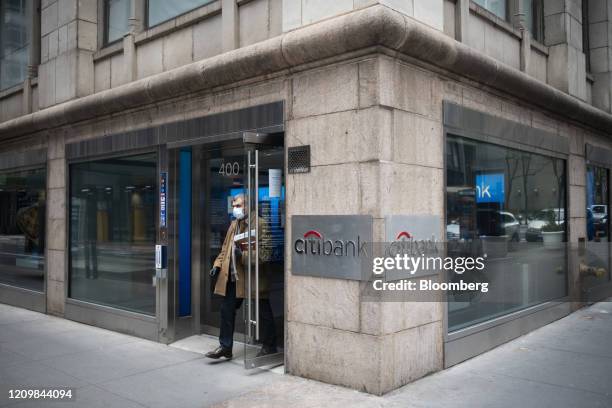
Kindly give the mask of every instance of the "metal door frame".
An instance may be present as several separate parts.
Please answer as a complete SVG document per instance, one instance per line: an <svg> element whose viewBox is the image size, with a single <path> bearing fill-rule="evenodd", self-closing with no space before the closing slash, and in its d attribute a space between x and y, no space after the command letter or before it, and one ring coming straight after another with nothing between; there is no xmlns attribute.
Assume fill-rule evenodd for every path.
<svg viewBox="0 0 612 408"><path fill-rule="evenodd" d="M157 175L166 168L167 159L164 146L153 146L94 155L88 155L81 157L67 158L65 177L66 186L65 197L66 236L65 241L66 249L65 260L66 264L65 307L64 317L68 319L151 340L164 342L163 333L164 323L163 304L167 301L163 285L158 279L156 283L156 312L155 316L126 310L69 297L70 281L70 213L71 209L70 200L70 166L77 163L91 162L111 158L131 156L149 153L155 153L157 157ZM159 216L155 218L155 224L158 244L160 241ZM156 214L159 214L159 200L156 200ZM152 278L154 274L154 265L151 265ZM157 190L159 195L159 178L158 176Z"/></svg>
<svg viewBox="0 0 612 408"><path fill-rule="evenodd" d="M48 243L45 236L44 262L43 275L43 286L42 291L22 287L5 283L0 283L0 303L2 303L43 313L46 313L47 307L48 263ZM47 155L47 147L30 150L21 152L12 150L6 151L0 153L0 173L9 173L30 170L37 170L44 169L46 178L44 189L48 198L49 174ZM46 235L48 232L48 218L46 213L44 219L46 224L44 230ZM45 203L45 212L48 213L48 203Z"/></svg>
<svg viewBox="0 0 612 408"><path fill-rule="evenodd" d="M202 185L205 181L200 167L207 159L205 151L234 150L244 153L246 144L269 145L283 143L284 135L282 127L273 127L267 132L234 132L213 137L206 137L165 144L166 164L166 170L168 174L168 216L167 239L165 243L168 247L168 269L166 283L167 289L162 296L164 301L160 311L164 316L160 321L160 333L164 333L160 341L170 343L195 334L206 334L217 335L216 328L210 328L201 322L201 299L203 279L207 278L203 275L201 261L203 243L201 238L203 218L200 209L199 197L202 193ZM175 153L186 147L192 148L192 224L191 237L192 255L191 259L192 299L192 316L181 318L177 316L178 296L178 267L179 257L178 250L177 209L178 204L176 195L178 183L178 164ZM243 340L240 332L234 337L238 342Z"/></svg>
<svg viewBox="0 0 612 408"><path fill-rule="evenodd" d="M205 156L207 151L224 150L234 150L241 151L246 162L247 150L256 148L260 146L276 146L280 148L284 148L284 133L282 128L275 128L268 132L236 132L219 137L211 138L207 137L180 143L167 143L166 148L169 191L168 196L168 229L167 240L168 248L167 301L161 311L167 315L167 325L164 332L167 343L172 342L191 335L203 334L218 335L218 329L202 323L201 306L204 281L207 277L201 262L204 242L201 234L205 218L201 210L199 202L206 176L202 171L202 165L209 159ZM178 297L178 263L177 206L178 164L176 158L180 148L191 147L192 151L192 217L191 244L192 314L187 318L181 318L177 317ZM234 332L234 339L239 342L244 342L246 333ZM286 298L282 310L286 315ZM162 332L161 327L163 319L160 320L160 333ZM245 310L250 302L246 301ZM246 170L244 176L248 179ZM269 360L268 356L262 360ZM283 176L286 173L283 167Z"/></svg>
<svg viewBox="0 0 612 408"><path fill-rule="evenodd" d="M447 174L446 152L448 136L455 136L522 151L528 151L537 154L564 160L565 182L565 200L566 218L570 209L569 169L569 144L552 133L478 111L460 106L448 101L443 101L443 154L444 160L443 183L445 191L443 212L445 223L447 216L447 200L446 196ZM566 280L567 295L563 297L544 302L449 333L448 322L448 302L443 303L443 343L444 369L483 353L509 340L520 336L561 318L571 313L570 294L572 290L570 284L572 259L569 249L566 256L567 273ZM566 234L569 235L571 226L566 221ZM525 140L522 135L529 135L529 145L525 144Z"/></svg>
<svg viewBox="0 0 612 408"><path fill-rule="evenodd" d="M259 151L268 146L273 148L277 147L283 149L283 179L285 180L284 140L273 134L260 134L245 132L243 137L248 170L247 181L247 199L249 211L249 231L252 230L253 221L250 214L255 213L255 255L254 269L251 265L253 254L251 243L251 233L248 234L249 242L247 277L247 306L244 310L245 314L244 318L247 329L244 340L244 369L252 369L264 366L277 366L285 363L285 344L283 344L283 351L259 357L249 358L248 349L254 346L250 344L253 340L258 341L260 336L259 293L259 186ZM284 299L283 312L283 321L286 316L286 274L286 256L283 260L283 295ZM254 276L255 287L253 291L251 282ZM254 291L256 297L253 302L252 295ZM286 341L285 330L282 342ZM283 247L286 248L286 242L283 242ZM255 309L253 314L252 307L253 303ZM254 176L250 177L253 169ZM282 211L286 211L286 206ZM255 320L252 320L253 315Z"/></svg>
<svg viewBox="0 0 612 408"><path fill-rule="evenodd" d="M217 137L204 137L186 142L168 143L166 147L168 160L168 177L170 189L168 196L169 201L168 212L168 263L167 288L168 300L164 308L167 317L166 336L166 343L170 343L192 335L207 334L215 335L214 332L206 330L208 326L201 324L201 300L203 280L208 277L202 273L201 258L202 254L201 225L204 220L201 213L199 198L202 193L203 175L200 168L206 159L204 152L213 150L228 149L241 149L243 145L241 134L235 132ZM178 265L179 259L178 246L177 213L178 203L177 194L178 173L177 152L186 147L190 147L192 152L192 190L191 269L191 304L192 312L190 317L177 317L178 295Z"/></svg>
<svg viewBox="0 0 612 408"><path fill-rule="evenodd" d="M193 319L199 311L199 305L194 309L193 300L199 301L199 292L193 293L194 288L200 289L199 268L192 269L192 320L196 320L190 325L176 319L177 275L172 263L178 259L174 242L169 238L177 230L173 217L176 213L172 200L173 188L172 177L176 177L171 167L168 150L176 147L233 143L237 141L242 146L243 131L248 130L275 133L284 133L285 104L283 100L232 110L224 111L163 124L65 143L66 166L78 161L91 161L104 158L130 155L151 151L158 151L158 177L161 172L168 173L167 214L167 227L165 231L159 230L159 215L156 216L157 243L167 245L169 266L166 277L157 281L155 317L68 298L68 285L65 285L65 317L71 319L164 343L170 343L183 336L200 332L199 319ZM66 198L67 233L70 221L68 187ZM68 283L69 250L65 256L65 278ZM192 245L198 241L197 231L192 230ZM66 171L65 182L69 188L69 171ZM156 202L156 212L159 214L159 198ZM67 249L70 235L66 233ZM197 199L197 194L192 191L192 198ZM194 178L192 182L200 181Z"/></svg>

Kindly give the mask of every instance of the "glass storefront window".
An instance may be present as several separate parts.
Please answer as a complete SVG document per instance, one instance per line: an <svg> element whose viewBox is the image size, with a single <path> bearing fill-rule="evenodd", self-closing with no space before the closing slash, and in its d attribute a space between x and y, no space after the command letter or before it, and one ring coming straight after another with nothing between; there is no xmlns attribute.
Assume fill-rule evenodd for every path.
<svg viewBox="0 0 612 408"><path fill-rule="evenodd" d="M499 17L505 20L507 19L507 7L506 0L473 0L475 3L488 10Z"/></svg>
<svg viewBox="0 0 612 408"><path fill-rule="evenodd" d="M128 24L130 13L130 0L105 0L105 37L104 39L105 45L121 39L128 31Z"/></svg>
<svg viewBox="0 0 612 408"><path fill-rule="evenodd" d="M44 291L45 246L45 221L46 205L45 201L46 187L46 169L41 169L0 173L0 283L38 291Z"/></svg>
<svg viewBox="0 0 612 408"><path fill-rule="evenodd" d="M535 36L534 32L535 25L534 0L522 0L522 9L525 14L525 23L527 30Z"/></svg>
<svg viewBox="0 0 612 408"><path fill-rule="evenodd" d="M520 0L523 2L521 4L522 10L525 14L525 25L527 29L532 35L532 37L538 41L543 41L543 4L541 0Z"/></svg>
<svg viewBox="0 0 612 408"><path fill-rule="evenodd" d="M70 165L70 278L69 297L76 299L151 315L155 314L155 289L152 285L155 262L157 184L157 159L155 153L133 156L119 157Z"/></svg>
<svg viewBox="0 0 612 408"><path fill-rule="evenodd" d="M184 0L178 1L156 0L148 0L147 4L148 6L147 12L148 14L148 26L151 27L159 24L172 18L212 2L216 0Z"/></svg>
<svg viewBox="0 0 612 408"><path fill-rule="evenodd" d="M586 171L587 178L586 183L586 202L587 206L586 211L587 237L588 242L587 247L587 257L589 265L596 267L609 271L609 219L608 215L609 203L609 174L608 169L601 167L588 165ZM590 287L608 281L609 277L608 272L603 276L588 276L585 283L586 287Z"/></svg>
<svg viewBox="0 0 612 408"><path fill-rule="evenodd" d="M24 81L26 77L29 57L28 20L26 13L26 0L4 0L0 2L0 90L12 87L19 84Z"/></svg>
<svg viewBox="0 0 612 408"><path fill-rule="evenodd" d="M566 215L565 160L449 135L447 139L447 235L449 256L461 257L488 255L485 270L468 275L453 275L452 279L472 280L489 283L489 291L472 293L458 292L449 295L448 312L449 331L457 330L550 300L560 298L567 294L566 227Z"/></svg>

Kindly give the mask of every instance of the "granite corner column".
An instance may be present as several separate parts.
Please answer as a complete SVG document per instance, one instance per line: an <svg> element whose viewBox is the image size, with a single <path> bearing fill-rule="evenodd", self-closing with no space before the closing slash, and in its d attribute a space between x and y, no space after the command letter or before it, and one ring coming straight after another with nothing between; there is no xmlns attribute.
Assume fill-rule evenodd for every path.
<svg viewBox="0 0 612 408"><path fill-rule="evenodd" d="M66 296L67 274L67 262L66 233L67 229L66 216L66 169L64 135L52 133L49 137L47 159L47 226L46 230L47 238L47 282L46 286L47 298L47 312L52 315L63 316Z"/></svg>

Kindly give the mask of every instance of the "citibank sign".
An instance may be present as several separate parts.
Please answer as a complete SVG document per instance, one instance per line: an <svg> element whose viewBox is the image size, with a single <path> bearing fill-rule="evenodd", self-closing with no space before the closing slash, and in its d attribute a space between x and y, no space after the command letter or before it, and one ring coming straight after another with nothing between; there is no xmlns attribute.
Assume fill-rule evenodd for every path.
<svg viewBox="0 0 612 408"><path fill-rule="evenodd" d="M323 216L312 215L308 216L292 216L292 274L356 280L361 280L361 258L368 255L368 244L372 242L372 217L367 215L329 215Z"/></svg>
<svg viewBox="0 0 612 408"><path fill-rule="evenodd" d="M366 253L366 242L362 241L361 237L357 235L356 239L350 239L346 240L342 239L325 239L322 233L316 230L310 230L303 234L303 238L299 238L294 241L294 250L296 254L301 255L324 256L338 256L342 257L349 256L356 257Z"/></svg>

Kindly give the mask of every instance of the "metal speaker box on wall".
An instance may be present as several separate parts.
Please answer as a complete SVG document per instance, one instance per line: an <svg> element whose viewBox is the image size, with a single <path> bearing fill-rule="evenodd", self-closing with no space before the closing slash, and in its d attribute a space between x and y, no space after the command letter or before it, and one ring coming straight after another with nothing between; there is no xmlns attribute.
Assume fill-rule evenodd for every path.
<svg viewBox="0 0 612 408"><path fill-rule="evenodd" d="M311 165L310 162L310 145L302 145L304 146L288 147L288 173L290 174L309 173Z"/></svg>

